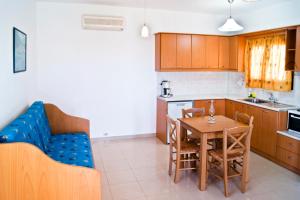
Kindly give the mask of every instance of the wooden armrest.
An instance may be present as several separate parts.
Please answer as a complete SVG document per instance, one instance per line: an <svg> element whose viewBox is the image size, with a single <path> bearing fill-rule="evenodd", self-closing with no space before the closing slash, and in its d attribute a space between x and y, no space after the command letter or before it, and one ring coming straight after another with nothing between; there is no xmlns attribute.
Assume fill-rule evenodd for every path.
<svg viewBox="0 0 300 200"><path fill-rule="evenodd" d="M8 199L12 200L25 199L37 200L46 199L69 200L77 199L78 200L97 200L101 199L100 173L97 170L88 168L63 164L55 161L46 155L39 149L33 145L25 143L8 143L6 144L0 144L0 178L1 182L0 193L0 199Z"/></svg>
<svg viewBox="0 0 300 200"><path fill-rule="evenodd" d="M58 107L52 104L44 104L46 112L49 122L52 132L52 134L64 133L69 132L84 132L88 134L90 137L90 129L89 120L87 119L82 118L69 115L60 110Z"/></svg>

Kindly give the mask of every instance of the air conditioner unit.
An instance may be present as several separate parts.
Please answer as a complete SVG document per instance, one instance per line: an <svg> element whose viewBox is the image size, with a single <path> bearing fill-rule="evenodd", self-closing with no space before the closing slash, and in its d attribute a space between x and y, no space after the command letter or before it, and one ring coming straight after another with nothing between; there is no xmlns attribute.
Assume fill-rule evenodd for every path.
<svg viewBox="0 0 300 200"><path fill-rule="evenodd" d="M123 17L111 16L107 16L89 15L83 15L82 18L82 25L83 29L95 30L99 30L118 31L123 31L124 29L125 21Z"/></svg>

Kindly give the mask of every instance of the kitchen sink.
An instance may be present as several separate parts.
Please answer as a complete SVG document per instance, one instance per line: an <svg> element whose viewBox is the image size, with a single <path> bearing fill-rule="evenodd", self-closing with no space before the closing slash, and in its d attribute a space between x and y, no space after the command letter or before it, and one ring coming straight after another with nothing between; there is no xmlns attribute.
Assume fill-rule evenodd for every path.
<svg viewBox="0 0 300 200"><path fill-rule="evenodd" d="M243 99L241 100L253 103L260 104L271 103L271 102L264 100L253 98L246 98L248 99Z"/></svg>
<svg viewBox="0 0 300 200"><path fill-rule="evenodd" d="M264 106L270 107L273 108L277 108L281 109L293 107L294 106L289 105L276 102L273 102L265 100L253 98L247 98L245 99L240 99L243 101L249 102L257 104Z"/></svg>

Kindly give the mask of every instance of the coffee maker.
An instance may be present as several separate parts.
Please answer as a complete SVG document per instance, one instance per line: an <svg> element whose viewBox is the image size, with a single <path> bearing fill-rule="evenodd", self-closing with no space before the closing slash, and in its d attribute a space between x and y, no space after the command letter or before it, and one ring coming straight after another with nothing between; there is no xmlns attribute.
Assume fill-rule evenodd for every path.
<svg viewBox="0 0 300 200"><path fill-rule="evenodd" d="M167 98L173 96L171 93L170 83L171 82L167 80L163 80L160 85L161 85L161 97Z"/></svg>

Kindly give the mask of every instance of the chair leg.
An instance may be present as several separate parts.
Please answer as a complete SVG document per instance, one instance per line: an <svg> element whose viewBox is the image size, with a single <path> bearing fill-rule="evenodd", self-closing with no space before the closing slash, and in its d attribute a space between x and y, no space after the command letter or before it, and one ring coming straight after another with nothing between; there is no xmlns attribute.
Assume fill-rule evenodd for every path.
<svg viewBox="0 0 300 200"><path fill-rule="evenodd" d="M249 180L248 173L248 155L244 156L244 157L242 169L241 187L241 191L243 194L246 190L247 182L249 181L248 178Z"/></svg>
<svg viewBox="0 0 300 200"><path fill-rule="evenodd" d="M224 193L225 197L228 197L228 163L229 162L225 161L223 163L224 166L223 167L224 171L224 175L223 180L224 178L223 182L224 180Z"/></svg>
<svg viewBox="0 0 300 200"><path fill-rule="evenodd" d="M173 157L172 152L170 153L169 164L169 170L168 173L170 177L172 175L172 171Z"/></svg>
<svg viewBox="0 0 300 200"><path fill-rule="evenodd" d="M176 166L175 173L174 182L177 183L178 183L178 182L180 178L180 173L179 175L180 171L179 168L180 170L181 160L182 155L181 155L177 153L176 158Z"/></svg>

